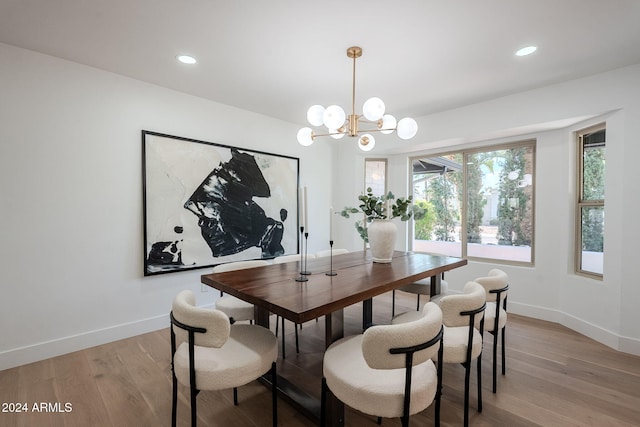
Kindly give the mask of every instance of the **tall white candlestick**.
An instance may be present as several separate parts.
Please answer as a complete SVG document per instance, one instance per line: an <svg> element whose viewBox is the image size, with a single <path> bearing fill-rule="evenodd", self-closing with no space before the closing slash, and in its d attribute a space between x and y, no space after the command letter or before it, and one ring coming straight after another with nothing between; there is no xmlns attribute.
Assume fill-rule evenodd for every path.
<svg viewBox="0 0 640 427"><path fill-rule="evenodd" d="M330 241L333 241L333 207L330 207L329 210L330 217L329 226L330 229L329 232Z"/></svg>
<svg viewBox="0 0 640 427"><path fill-rule="evenodd" d="M304 190L304 222L305 232L307 233L309 232L308 219L308 215L307 192L307 188L305 185Z"/></svg>

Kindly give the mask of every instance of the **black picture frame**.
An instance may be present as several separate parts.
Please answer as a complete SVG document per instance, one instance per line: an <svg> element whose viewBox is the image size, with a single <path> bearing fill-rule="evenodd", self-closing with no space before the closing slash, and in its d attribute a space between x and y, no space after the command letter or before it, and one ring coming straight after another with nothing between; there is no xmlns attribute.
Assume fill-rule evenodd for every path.
<svg viewBox="0 0 640 427"><path fill-rule="evenodd" d="M298 195L299 179L299 158L142 130L143 215L144 229L144 276L204 268L227 262L271 258L282 255L299 253Z"/></svg>

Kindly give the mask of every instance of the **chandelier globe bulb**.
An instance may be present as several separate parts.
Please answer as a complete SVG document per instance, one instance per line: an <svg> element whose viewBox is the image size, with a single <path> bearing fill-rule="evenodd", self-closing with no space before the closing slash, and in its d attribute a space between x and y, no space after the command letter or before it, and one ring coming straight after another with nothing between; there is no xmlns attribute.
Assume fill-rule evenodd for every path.
<svg viewBox="0 0 640 427"><path fill-rule="evenodd" d="M361 150L365 152L372 151L375 146L375 138L370 134L365 134L361 136L360 137L358 141L358 145L360 149Z"/></svg>
<svg viewBox="0 0 640 427"><path fill-rule="evenodd" d="M380 98L376 97L372 97L367 100L363 105L363 114L367 120L374 121L378 120L382 118L385 112L385 104Z"/></svg>
<svg viewBox="0 0 640 427"><path fill-rule="evenodd" d="M346 114L344 110L340 106L336 105L330 105L324 110L323 115L323 122L325 126L329 129L336 129L341 127L344 123L346 118Z"/></svg>
<svg viewBox="0 0 640 427"><path fill-rule="evenodd" d="M341 139L345 136L345 132L343 130L339 129L329 129L330 136L335 139Z"/></svg>
<svg viewBox="0 0 640 427"><path fill-rule="evenodd" d="M400 120L397 125L397 131L398 137L405 140L413 138L416 135L418 128L416 121L412 118L407 117Z"/></svg>
<svg viewBox="0 0 640 427"><path fill-rule="evenodd" d="M299 130L297 134L297 139L299 143L303 146L310 146L313 142L313 131L312 129L308 127L304 127Z"/></svg>
<svg viewBox="0 0 640 427"><path fill-rule="evenodd" d="M323 115L325 108L321 105L313 105L308 109L307 114L307 119L309 123L313 126L319 126L323 125Z"/></svg>
<svg viewBox="0 0 640 427"><path fill-rule="evenodd" d="M397 126L397 121L395 117L394 116L389 114L385 114L382 118L381 131L382 134L389 134L393 133Z"/></svg>

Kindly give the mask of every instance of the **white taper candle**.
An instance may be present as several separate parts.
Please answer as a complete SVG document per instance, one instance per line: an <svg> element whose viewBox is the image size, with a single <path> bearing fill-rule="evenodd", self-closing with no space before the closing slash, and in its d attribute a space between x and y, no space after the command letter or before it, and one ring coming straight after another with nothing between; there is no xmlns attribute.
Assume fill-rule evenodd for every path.
<svg viewBox="0 0 640 427"><path fill-rule="evenodd" d="M303 189L301 186L298 190L298 215L299 225L300 227L304 227L305 225L304 210L304 194Z"/></svg>
<svg viewBox="0 0 640 427"><path fill-rule="evenodd" d="M333 241L333 207L330 207L329 210L329 216L330 214L329 223L329 240L332 241Z"/></svg>

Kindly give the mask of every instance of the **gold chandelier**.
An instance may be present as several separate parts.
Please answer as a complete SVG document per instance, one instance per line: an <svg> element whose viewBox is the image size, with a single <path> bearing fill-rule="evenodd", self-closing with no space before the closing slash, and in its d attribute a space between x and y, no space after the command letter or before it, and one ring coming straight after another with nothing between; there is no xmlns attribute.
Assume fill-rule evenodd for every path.
<svg viewBox="0 0 640 427"><path fill-rule="evenodd" d="M326 133L316 134L313 129L306 127L299 130L297 136L298 142L305 147L311 145L316 137L323 136L330 136L338 140L346 135L353 137L358 137L358 147L364 151L371 151L375 145L375 139L370 132L380 132L384 134L390 134L396 131L399 138L407 140L414 137L417 132L417 124L415 120L407 117L397 121L394 116L385 113L385 104L380 98L374 97L368 99L363 105L363 116L355 114L355 77L356 59L362 56L362 47L354 46L347 49L347 56L353 59L352 102L352 113L348 117L343 108L337 105L331 105L325 108L320 105L312 105L307 112L307 120L313 126L324 126L328 129ZM372 129L359 129L359 124L374 125Z"/></svg>

